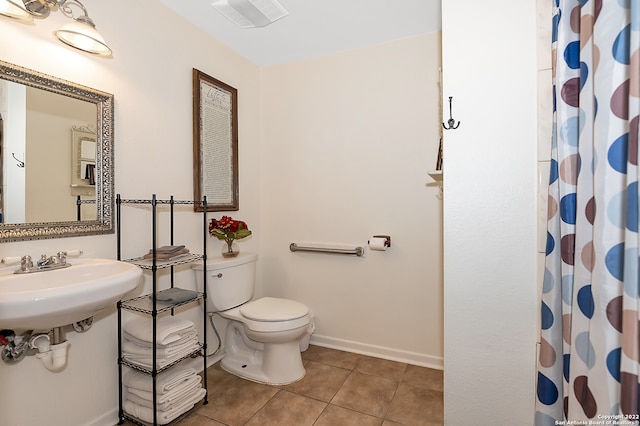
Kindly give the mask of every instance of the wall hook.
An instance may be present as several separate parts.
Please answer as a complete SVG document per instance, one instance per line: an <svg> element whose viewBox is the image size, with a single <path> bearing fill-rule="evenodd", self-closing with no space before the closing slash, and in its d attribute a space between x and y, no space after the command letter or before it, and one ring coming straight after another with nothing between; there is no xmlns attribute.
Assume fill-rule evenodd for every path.
<svg viewBox="0 0 640 426"><path fill-rule="evenodd" d="M454 98L450 96L449 98L450 116L449 120L447 121L448 127L446 126L444 122L442 124L445 130L457 129L460 125L460 121L457 122L453 119L452 114L452 98Z"/></svg>
<svg viewBox="0 0 640 426"><path fill-rule="evenodd" d="M12 153L13 158L17 161L18 164L17 165L18 167L23 168L25 167L25 162L20 160L17 157L16 159L15 153Z"/></svg>

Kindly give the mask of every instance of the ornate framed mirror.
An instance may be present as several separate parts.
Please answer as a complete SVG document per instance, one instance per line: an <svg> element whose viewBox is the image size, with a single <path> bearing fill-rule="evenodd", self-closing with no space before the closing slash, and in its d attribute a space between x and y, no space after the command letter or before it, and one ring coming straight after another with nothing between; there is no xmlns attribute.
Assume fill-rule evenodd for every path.
<svg viewBox="0 0 640 426"><path fill-rule="evenodd" d="M113 233L114 189L114 138L113 133L114 95L15 65L0 60L0 110L3 126L0 150L2 177L0 242L81 236ZM78 193L77 184L71 181L78 165L71 165L73 144L78 128L95 130L95 161L90 165L94 188ZM38 107L27 106L27 100L45 97L49 100L36 103ZM16 171L16 161L22 162L21 170ZM54 154L65 160L58 161L52 158ZM62 135L57 139L56 132Z"/></svg>

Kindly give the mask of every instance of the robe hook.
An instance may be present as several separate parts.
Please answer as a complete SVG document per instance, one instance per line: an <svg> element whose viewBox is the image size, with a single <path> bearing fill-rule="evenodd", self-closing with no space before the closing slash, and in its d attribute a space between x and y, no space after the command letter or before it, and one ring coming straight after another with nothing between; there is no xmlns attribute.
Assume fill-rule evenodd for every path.
<svg viewBox="0 0 640 426"><path fill-rule="evenodd" d="M25 162L21 160L18 159L15 155L15 153L12 153L12 157L17 161L17 167L24 168L25 166Z"/></svg>
<svg viewBox="0 0 640 426"><path fill-rule="evenodd" d="M456 120L453 119L452 114L452 97L450 95L449 100L450 117L447 122L448 126L443 122L442 124L445 130L457 129L460 125L460 121L457 122L457 124L456 124Z"/></svg>

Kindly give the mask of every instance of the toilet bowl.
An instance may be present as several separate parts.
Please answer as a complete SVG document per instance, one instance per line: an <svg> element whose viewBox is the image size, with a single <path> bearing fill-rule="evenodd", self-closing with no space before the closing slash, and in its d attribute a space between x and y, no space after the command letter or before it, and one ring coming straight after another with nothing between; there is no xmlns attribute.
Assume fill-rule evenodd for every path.
<svg viewBox="0 0 640 426"><path fill-rule="evenodd" d="M306 334L311 321L308 308L301 303L286 299L265 297L227 311L219 312L220 316L231 321L227 327L225 343L225 355L221 362L222 368L231 373L257 382L281 385L291 383L301 379L305 374L300 351L300 340Z"/></svg>
<svg viewBox="0 0 640 426"><path fill-rule="evenodd" d="M301 341L309 332L312 326L312 318L307 306L299 302L283 298L265 297L251 301L255 284L255 264L258 257L254 254L241 253L238 257L231 260L217 259L209 260L206 267L207 281L207 311L216 313L228 321L224 342L224 355L221 361L222 368L230 373L256 382L275 385L289 384L301 379L305 374L300 351ZM200 289L203 289L203 265L195 265L196 277Z"/></svg>

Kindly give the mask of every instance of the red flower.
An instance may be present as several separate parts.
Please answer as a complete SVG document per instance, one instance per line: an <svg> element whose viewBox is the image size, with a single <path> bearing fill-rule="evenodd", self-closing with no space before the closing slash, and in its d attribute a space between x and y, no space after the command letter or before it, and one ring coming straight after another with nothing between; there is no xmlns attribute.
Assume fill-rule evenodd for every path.
<svg viewBox="0 0 640 426"><path fill-rule="evenodd" d="M230 216L222 216L221 220L211 219L209 226L209 233L219 239L224 240L228 240L241 239L251 235L252 232L248 229L246 222L232 219Z"/></svg>

